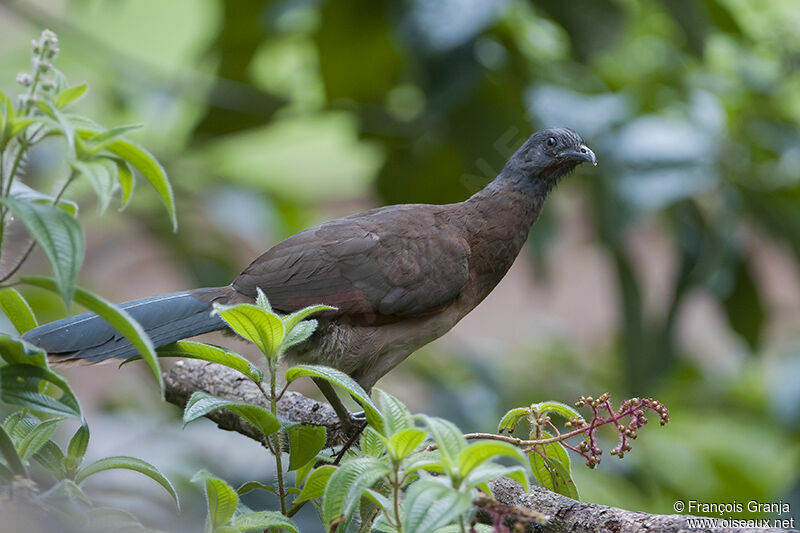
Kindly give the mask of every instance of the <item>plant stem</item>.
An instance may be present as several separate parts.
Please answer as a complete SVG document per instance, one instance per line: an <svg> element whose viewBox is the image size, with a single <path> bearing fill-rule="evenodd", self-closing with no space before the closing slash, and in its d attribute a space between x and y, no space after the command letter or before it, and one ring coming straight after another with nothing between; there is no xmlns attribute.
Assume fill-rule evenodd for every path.
<svg viewBox="0 0 800 533"><path fill-rule="evenodd" d="M400 493L402 485L401 481L399 479L399 475L398 466L395 464L394 479L392 485L393 489L393 493L395 521L395 526L398 533L402 533L402 521L400 515Z"/></svg>
<svg viewBox="0 0 800 533"><path fill-rule="evenodd" d="M279 432L274 435L275 452L274 455L275 456L278 484L278 493L280 501L282 514L287 515L286 498L283 475L282 462L281 432ZM277 361L274 359L268 359L268 367L270 375L270 406L272 414L277 417L277 400L276 387Z"/></svg>

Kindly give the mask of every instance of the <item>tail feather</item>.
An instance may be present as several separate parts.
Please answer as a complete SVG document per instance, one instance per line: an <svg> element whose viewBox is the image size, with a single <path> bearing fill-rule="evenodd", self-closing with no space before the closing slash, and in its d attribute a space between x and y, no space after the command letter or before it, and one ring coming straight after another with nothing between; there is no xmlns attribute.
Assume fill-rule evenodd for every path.
<svg viewBox="0 0 800 533"><path fill-rule="evenodd" d="M83 313L38 327L27 332L22 338L45 350L56 360L63 362L78 359L91 363L96 363L112 358L128 358L138 353L125 337L103 319L94 313ZM196 291L184 291L127 302L118 306L129 313L143 328L155 346L159 347L185 338L225 328L225 324L219 316L211 316L212 304L205 298L199 299L192 294Z"/></svg>

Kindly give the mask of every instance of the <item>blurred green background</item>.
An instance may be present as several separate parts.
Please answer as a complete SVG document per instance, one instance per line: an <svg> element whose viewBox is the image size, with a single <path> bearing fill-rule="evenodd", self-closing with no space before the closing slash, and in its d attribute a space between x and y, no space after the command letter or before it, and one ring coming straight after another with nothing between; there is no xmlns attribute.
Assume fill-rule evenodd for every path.
<svg viewBox="0 0 800 533"><path fill-rule="evenodd" d="M508 408L548 399L571 402L581 394L657 397L671 408L672 424L644 431L624 461L607 456L596 472L572 465L583 500L669 514L676 499L710 502L787 501L800 522L800 23L797 0L539 0L290 0L267 2L248 0L0 0L0 89L13 95L15 73L28 69L29 41L47 27L60 34L59 67L72 82L91 85L77 110L108 125L140 123L145 127L133 135L165 163L177 195L180 230L173 234L155 195L144 185L126 212L97 217L89 187L74 189L87 230L87 254L81 283L115 301L199 286L225 285L259 253L291 234L322 221L386 203L460 201L489 181L528 134L541 126L574 127L598 155L599 166L580 169L553 193L518 262L492 295L448 335L415 355L378 384L420 411L448 417L466 431L490 430ZM202 467L233 482L270 475L268 459L255 444L216 430L210 422L180 431L177 408L159 403L151 380L132 366L119 370L112 366L71 369L68 375L87 411L94 438L89 454L131 454L150 460L180 482L186 510L179 518L163 497L131 473L106 477L93 487L98 498L132 510L147 523L175 531L191 531L202 522L201 494L185 480ZM54 301L44 321L64 313ZM244 343L216 339L248 354ZM32 300L45 305L45 295L29 292Z"/></svg>

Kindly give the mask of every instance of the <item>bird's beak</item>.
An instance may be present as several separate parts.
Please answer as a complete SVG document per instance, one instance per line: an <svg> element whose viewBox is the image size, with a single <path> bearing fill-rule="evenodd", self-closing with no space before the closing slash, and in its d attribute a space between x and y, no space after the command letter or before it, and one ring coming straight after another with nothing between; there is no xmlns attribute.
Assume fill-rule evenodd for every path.
<svg viewBox="0 0 800 533"><path fill-rule="evenodd" d="M585 144L581 144L577 149L569 149L561 152L560 156L581 161L590 162L595 166L597 165L597 161L594 152L585 145Z"/></svg>

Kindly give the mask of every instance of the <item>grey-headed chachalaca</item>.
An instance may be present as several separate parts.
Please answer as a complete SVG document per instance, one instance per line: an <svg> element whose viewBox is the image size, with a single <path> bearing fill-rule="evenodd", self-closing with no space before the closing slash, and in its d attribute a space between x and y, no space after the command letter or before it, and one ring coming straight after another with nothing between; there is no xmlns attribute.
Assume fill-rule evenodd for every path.
<svg viewBox="0 0 800 533"><path fill-rule="evenodd" d="M583 162L597 163L593 153L573 130L558 128L537 131L514 153L496 179L464 202L444 205L414 204L383 207L328 222L290 237L263 253L228 286L190 290L133 301L120 305L142 325L156 347L226 327L220 316L212 315L212 303L254 302L259 287L277 312L289 313L313 304L328 304L338 309L318 315L319 327L308 341L293 348L286 354L294 360L332 366L350 375L366 389L420 347L443 335L485 298L507 272L519 252L548 195L559 179ZM46 350L54 361L82 360L92 363L135 355L137 350L109 324L93 313L84 313L35 328L24 335L24 339ZM333 402L331 391L322 384L326 396Z"/></svg>

